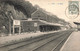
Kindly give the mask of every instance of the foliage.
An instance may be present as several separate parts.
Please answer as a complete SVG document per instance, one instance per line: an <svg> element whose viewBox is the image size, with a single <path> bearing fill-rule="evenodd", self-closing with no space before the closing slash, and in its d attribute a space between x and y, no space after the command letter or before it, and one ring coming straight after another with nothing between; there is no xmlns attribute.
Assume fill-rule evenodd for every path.
<svg viewBox="0 0 80 51"><path fill-rule="evenodd" d="M7 4L14 5L15 9L19 10L23 12L25 12L23 13L29 17L31 17L31 14L37 9L34 7L33 6L29 1L21 0L0 0L2 2L9 3Z"/></svg>
<svg viewBox="0 0 80 51"><path fill-rule="evenodd" d="M11 11L14 17L17 17L17 15L18 15L18 17L21 17L22 14L22 17L26 15L26 17L31 17L31 15L36 10L36 8L32 6L32 4L30 2L27 1L24 1L24 0L0 0L0 34L1 32L6 33L7 32L8 33L9 32L9 19L10 19L10 14L6 14L6 11L8 13L9 10L11 10ZM5 26L5 29L3 28ZM15 13L17 13L15 14ZM14 11L14 12L13 12ZM18 14L19 14L19 15Z"/></svg>

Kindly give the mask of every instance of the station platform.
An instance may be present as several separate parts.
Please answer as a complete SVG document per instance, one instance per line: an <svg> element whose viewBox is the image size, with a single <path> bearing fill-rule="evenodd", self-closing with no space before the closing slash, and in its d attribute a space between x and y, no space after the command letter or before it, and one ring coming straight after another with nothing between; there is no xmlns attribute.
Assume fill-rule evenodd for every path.
<svg viewBox="0 0 80 51"><path fill-rule="evenodd" d="M60 51L80 51L80 31L76 32L73 32L69 37L62 47Z"/></svg>
<svg viewBox="0 0 80 51"><path fill-rule="evenodd" d="M61 31L62 30L57 30L59 31L55 31L45 32L40 32L32 33L34 32L27 33L15 34L13 35L0 37L0 46L4 46L4 45L12 43L18 41L22 41L22 40L31 38L39 36L46 34L53 33Z"/></svg>

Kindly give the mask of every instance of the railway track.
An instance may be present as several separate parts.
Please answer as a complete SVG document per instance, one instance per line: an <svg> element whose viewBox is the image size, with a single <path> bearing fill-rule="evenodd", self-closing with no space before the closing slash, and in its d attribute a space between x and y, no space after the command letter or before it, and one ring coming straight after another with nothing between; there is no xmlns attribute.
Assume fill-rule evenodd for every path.
<svg viewBox="0 0 80 51"><path fill-rule="evenodd" d="M50 41L51 42L44 44L43 46L37 47L39 48L32 50L35 51L54 51L65 39L67 37L71 34L71 31L68 35L64 34L61 36L60 36L54 40Z"/></svg>
<svg viewBox="0 0 80 51"><path fill-rule="evenodd" d="M32 38L22 42L14 44L11 44L6 46L0 47L0 51L53 51L57 48L55 47L58 47L60 43L62 43L66 38L67 40L67 38L71 33L73 31L62 31L64 32L59 32L55 33L51 34L53 33L45 35L38 37Z"/></svg>

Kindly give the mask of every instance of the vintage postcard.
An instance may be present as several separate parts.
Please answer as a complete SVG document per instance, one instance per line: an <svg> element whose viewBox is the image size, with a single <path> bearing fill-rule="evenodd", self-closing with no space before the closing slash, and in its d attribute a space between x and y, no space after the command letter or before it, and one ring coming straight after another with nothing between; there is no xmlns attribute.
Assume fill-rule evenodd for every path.
<svg viewBox="0 0 80 51"><path fill-rule="evenodd" d="M80 0L0 0L0 51L80 51Z"/></svg>

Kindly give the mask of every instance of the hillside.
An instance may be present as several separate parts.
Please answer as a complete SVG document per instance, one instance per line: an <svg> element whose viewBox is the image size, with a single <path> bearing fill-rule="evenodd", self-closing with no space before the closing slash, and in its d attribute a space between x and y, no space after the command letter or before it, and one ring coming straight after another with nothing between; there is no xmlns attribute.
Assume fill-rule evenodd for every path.
<svg viewBox="0 0 80 51"><path fill-rule="evenodd" d="M9 19L11 19L10 16L13 16L15 20L16 19L22 19L25 18L23 19L27 18L26 19L30 17L31 17L31 15L36 9L36 8L32 6L32 4L28 1L25 2L24 0L0 0L0 32L3 32L8 33L9 31L8 32L9 28Z"/></svg>

